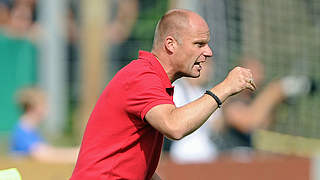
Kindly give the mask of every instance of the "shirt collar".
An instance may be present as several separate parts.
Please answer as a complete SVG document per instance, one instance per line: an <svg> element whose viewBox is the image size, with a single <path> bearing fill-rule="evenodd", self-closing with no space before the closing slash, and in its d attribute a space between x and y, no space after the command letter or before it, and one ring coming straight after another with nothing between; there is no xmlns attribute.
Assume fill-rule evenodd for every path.
<svg viewBox="0 0 320 180"><path fill-rule="evenodd" d="M164 69L154 54L151 53L146 51L139 51L139 59L147 60L152 66L159 76L164 84L165 88L173 88L173 87L169 78Z"/></svg>

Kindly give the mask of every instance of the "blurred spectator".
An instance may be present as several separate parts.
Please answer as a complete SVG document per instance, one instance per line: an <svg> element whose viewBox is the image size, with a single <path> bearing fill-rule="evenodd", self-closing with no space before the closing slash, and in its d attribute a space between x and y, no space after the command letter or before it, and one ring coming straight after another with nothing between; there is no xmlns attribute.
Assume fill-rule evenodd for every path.
<svg viewBox="0 0 320 180"><path fill-rule="evenodd" d="M29 8L23 5L16 6L12 6L8 0L8 10L10 10L6 25L5 23L0 30L0 83L6 85L0 88L0 109L1 107L0 116L4 120L0 122L0 132L11 130L12 126L18 117L18 109L13 101L14 92L23 86L35 84L37 80L37 48L26 36L31 24L31 12Z"/></svg>
<svg viewBox="0 0 320 180"><path fill-rule="evenodd" d="M214 114L210 116L208 121L207 121L196 131L182 139L178 141L173 141L170 150L170 156L175 162L180 163L196 163L211 162L217 155L217 149L215 145L211 140L210 137L214 128L215 118L219 118L220 112L218 109ZM206 64L203 64L201 74L199 78L191 79L193 78L183 78L178 80L174 83L175 89L174 96L173 96L176 106L179 107L189 103L195 100L203 95L209 82L212 80L213 74L212 60L208 60Z"/></svg>
<svg viewBox="0 0 320 180"><path fill-rule="evenodd" d="M8 6L7 6L9 11L7 12L9 13L5 24L3 24L4 30L5 28L5 33L9 34L11 36L22 38L28 38L28 39L33 41L37 40L38 37L40 33L41 32L40 27L35 21L35 5L36 1L22 0L16 0L11 2L10 2Z"/></svg>
<svg viewBox="0 0 320 180"><path fill-rule="evenodd" d="M10 12L10 11L12 4L10 0L0 0L0 28L1 28L7 24L9 20Z"/></svg>
<svg viewBox="0 0 320 180"><path fill-rule="evenodd" d="M107 34L111 42L111 46L109 54L111 64L110 67L111 75L113 75L124 66L128 64L132 59L137 59L137 53L140 49L149 51L152 46L153 35L156 24L158 19L160 19L162 14L166 12L168 8L168 0L124 0L116 1L114 0L112 6L113 7L118 7L112 9L117 11L112 13L111 19L111 23L107 28Z"/></svg>
<svg viewBox="0 0 320 180"><path fill-rule="evenodd" d="M32 11L29 5L21 4L17 3L16 5L15 3L10 13L10 18L8 26L8 30L13 34L18 36L22 36L26 35L32 24Z"/></svg>
<svg viewBox="0 0 320 180"><path fill-rule="evenodd" d="M310 87L309 81L303 77L288 76L279 80L275 80L266 85L266 87L260 90L260 93L255 94L250 91L246 91L231 98L223 104L223 117L225 126L221 133L220 137L216 139L216 143L221 151L230 150L238 150L245 149L250 150L252 146L251 136L254 131L261 128L267 128L274 118L274 114L275 107L285 100L285 99L306 93ZM260 87L264 79L264 67L259 60L251 58L244 58L241 62L242 66L251 70L257 87Z"/></svg>
<svg viewBox="0 0 320 180"><path fill-rule="evenodd" d="M110 59L109 63L110 63L108 70L109 71L108 76L112 77L123 65L120 59L121 54L125 53L121 47L128 39L132 31L138 17L139 13L139 0L113 0L109 2L110 8L110 15L108 23L106 24L105 33L105 38L109 45L107 50L108 52L108 58Z"/></svg>
<svg viewBox="0 0 320 180"><path fill-rule="evenodd" d="M25 88L20 91L17 98L18 102L22 109L23 113L13 132L10 146L11 154L19 156L29 156L37 160L47 162L59 162L72 163L76 161L77 156L79 148L58 148L48 144L40 134L38 131L38 128L40 124L44 119L47 114L48 108L47 100L46 95L43 91L37 88Z"/></svg>
<svg viewBox="0 0 320 180"><path fill-rule="evenodd" d="M112 12L111 15L111 21L108 25L107 23L106 31L106 35L107 39L112 43L110 44L119 44L125 41L129 36L138 16L139 0L115 0L111 1L111 8L110 8ZM113 7L117 7L118 8L113 8Z"/></svg>
<svg viewBox="0 0 320 180"><path fill-rule="evenodd" d="M36 22L38 17L37 16L37 12L36 7L37 9L37 4L38 0L12 0L14 3L14 5L24 5L29 7L31 11L32 17L31 15L32 19L31 17L33 23L35 23Z"/></svg>

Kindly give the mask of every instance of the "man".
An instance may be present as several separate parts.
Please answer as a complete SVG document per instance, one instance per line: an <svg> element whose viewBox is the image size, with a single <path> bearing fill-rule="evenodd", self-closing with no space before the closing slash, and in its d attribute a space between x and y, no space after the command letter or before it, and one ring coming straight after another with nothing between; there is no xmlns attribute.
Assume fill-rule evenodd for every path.
<svg viewBox="0 0 320 180"><path fill-rule="evenodd" d="M213 88L200 98L184 106L177 108L173 102L173 88L171 83L184 76L196 78L200 76L201 64L205 62L208 57L212 56L212 52L208 44L210 37L208 25L198 14L187 10L171 10L162 17L156 28L152 53L140 51L138 60L133 61L117 73L107 86L98 101L92 113L87 125L77 163L71 179L161 179L155 172L159 159L164 134L170 139L178 140L191 133L201 126L206 120L226 98L247 88L254 91L255 87L250 70L238 67L231 71L225 80Z"/></svg>

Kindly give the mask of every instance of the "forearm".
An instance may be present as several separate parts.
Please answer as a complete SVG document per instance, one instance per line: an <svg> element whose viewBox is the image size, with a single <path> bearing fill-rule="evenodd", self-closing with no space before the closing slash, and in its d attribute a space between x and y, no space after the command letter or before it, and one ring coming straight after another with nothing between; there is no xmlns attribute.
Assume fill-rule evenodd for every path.
<svg viewBox="0 0 320 180"><path fill-rule="evenodd" d="M111 28L111 34L113 34L111 37L113 41L120 42L124 41L129 35L132 29L132 28L136 21L138 14L138 1L136 0L126 0L119 3L119 8L115 19L107 29ZM114 35L115 33L116 35L115 37Z"/></svg>
<svg viewBox="0 0 320 180"><path fill-rule="evenodd" d="M218 106L217 102L211 96L207 95L203 95L203 96L196 100L190 103L178 108L174 109L171 114L172 122L179 132L181 138L191 133L200 127L210 116L217 108ZM220 84L210 90L217 95L222 102L230 95L225 89L222 84Z"/></svg>
<svg viewBox="0 0 320 180"><path fill-rule="evenodd" d="M172 139L180 139L185 136L191 133L201 126L216 109L217 109L218 105L214 98L208 95L204 95L196 100L184 106L178 108L173 105L169 104L164 104L156 106L150 109L145 116L145 119L156 129L168 137ZM255 90L255 84L249 80L253 78L249 70L237 67L230 72L225 80L210 90L223 102L230 96L234 94L238 93L244 89L248 89Z"/></svg>
<svg viewBox="0 0 320 180"><path fill-rule="evenodd" d="M67 147L56 147L53 149L53 153L54 153L58 155L59 155L59 156L62 161L69 162L76 162L79 151L79 148L78 147L74 148L73 146L73 148Z"/></svg>
<svg viewBox="0 0 320 180"><path fill-rule="evenodd" d="M284 97L281 86L280 86L279 82L275 82L271 84L255 98L250 107L251 107L251 111L253 115L254 121L254 122L257 122L252 124L256 127L252 128L260 127L260 124L266 123L264 121L268 120L271 113L278 104L282 102L285 97Z"/></svg>
<svg viewBox="0 0 320 180"><path fill-rule="evenodd" d="M262 128L269 124L270 119L270 115L274 109L276 105L280 103L284 99L283 95L282 90L278 83L274 83L270 84L253 100L251 104L240 103L234 102L228 103L224 109L225 117L228 123L237 129L243 132L247 133L257 128Z"/></svg>
<svg viewBox="0 0 320 180"><path fill-rule="evenodd" d="M76 161L79 150L79 148L59 148L48 145L40 145L34 149L31 154L33 157L34 158L40 161L52 163L75 163Z"/></svg>

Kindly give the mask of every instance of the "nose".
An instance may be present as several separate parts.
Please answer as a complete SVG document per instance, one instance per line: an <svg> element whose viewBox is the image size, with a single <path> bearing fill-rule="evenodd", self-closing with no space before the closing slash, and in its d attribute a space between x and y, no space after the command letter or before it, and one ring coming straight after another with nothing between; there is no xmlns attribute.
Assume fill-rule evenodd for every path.
<svg viewBox="0 0 320 180"><path fill-rule="evenodd" d="M205 55L203 56L209 57L213 56L213 53L209 45L207 44L206 46L203 54Z"/></svg>

